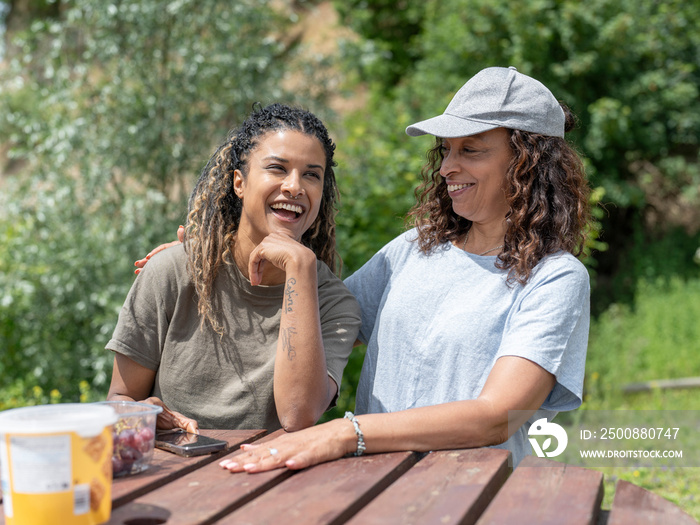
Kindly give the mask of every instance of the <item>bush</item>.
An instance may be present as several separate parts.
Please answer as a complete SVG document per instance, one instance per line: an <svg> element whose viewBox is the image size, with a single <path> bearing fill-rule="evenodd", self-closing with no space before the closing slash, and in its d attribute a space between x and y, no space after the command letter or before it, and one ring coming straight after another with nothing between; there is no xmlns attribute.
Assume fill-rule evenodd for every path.
<svg viewBox="0 0 700 525"><path fill-rule="evenodd" d="M105 395L111 373L112 355L104 347L116 324L119 311L133 280L132 261L146 253L156 244L156 239L169 238L177 226L176 218L169 221L165 196L152 190L135 191L123 201L114 200L108 191L91 188L78 178L54 176L21 184L8 184L0 197L0 253L0 329L0 376L8 379L0 396L0 403L13 404L12 399L26 398L28 403L53 401L77 402L86 394L80 386L84 381L97 394Z"/></svg>

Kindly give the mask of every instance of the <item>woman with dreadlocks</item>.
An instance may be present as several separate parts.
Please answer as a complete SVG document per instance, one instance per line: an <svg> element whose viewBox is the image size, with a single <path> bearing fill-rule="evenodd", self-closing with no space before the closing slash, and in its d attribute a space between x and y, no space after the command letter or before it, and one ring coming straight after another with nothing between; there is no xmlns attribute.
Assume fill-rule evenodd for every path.
<svg viewBox="0 0 700 525"><path fill-rule="evenodd" d="M107 349L116 353L108 400L141 400L165 407L158 421L159 428L181 428L196 432L200 425L205 428L258 428L295 430L313 425L334 402L343 371L360 326L360 314L357 302L333 271L336 266L334 210L337 196L333 158L335 146L323 124L311 112L276 104L255 110L239 128L232 131L205 166L190 198L183 243L153 256L132 286Z"/></svg>

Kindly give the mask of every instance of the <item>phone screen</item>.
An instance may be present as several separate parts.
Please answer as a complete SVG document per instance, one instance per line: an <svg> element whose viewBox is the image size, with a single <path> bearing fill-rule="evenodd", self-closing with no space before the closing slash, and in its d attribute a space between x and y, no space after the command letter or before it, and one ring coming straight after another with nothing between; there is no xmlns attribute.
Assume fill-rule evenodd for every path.
<svg viewBox="0 0 700 525"><path fill-rule="evenodd" d="M189 456L205 454L217 451L226 448L228 442L206 436L182 431L165 431L156 434L155 445L159 448L163 449L185 456Z"/></svg>

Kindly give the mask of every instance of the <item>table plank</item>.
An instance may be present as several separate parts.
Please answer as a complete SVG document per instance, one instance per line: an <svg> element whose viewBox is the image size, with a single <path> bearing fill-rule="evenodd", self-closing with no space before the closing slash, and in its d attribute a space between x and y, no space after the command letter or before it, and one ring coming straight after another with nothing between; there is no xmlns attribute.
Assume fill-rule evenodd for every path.
<svg viewBox="0 0 700 525"><path fill-rule="evenodd" d="M175 480L113 511L109 524L116 525L135 523L155 523L167 521L168 525L199 524L211 523L231 512L292 475L293 471L281 469L253 475L245 473L232 473L219 467L217 462L206 465ZM262 438L257 443L263 443L272 439L284 432L280 430ZM234 457L242 452L238 450L229 454L225 457Z"/></svg>
<svg viewBox="0 0 700 525"><path fill-rule="evenodd" d="M213 430L199 429L202 434L229 442L227 448L212 454L187 458L178 456L170 452L158 449L154 451L152 462L148 469L137 475L114 479L112 486L112 507L116 508L134 499L198 468L205 464L213 462L236 449L243 443L251 442L266 434L266 430Z"/></svg>
<svg viewBox="0 0 700 525"><path fill-rule="evenodd" d="M492 448L474 449L436 451L426 456L351 519L347 525L381 525L390 523L409 524L474 524L511 473L508 465L509 451Z"/></svg>
<svg viewBox="0 0 700 525"><path fill-rule="evenodd" d="M413 465L418 459L417 454L412 452L398 452L394 453L343 458L332 462L322 464L297 472L291 477L218 522L222 525L239 525L252 524L256 525L275 524L333 525L343 523Z"/></svg>
<svg viewBox="0 0 700 525"><path fill-rule="evenodd" d="M681 525L698 525L697 521L674 504L660 496L626 481L620 480L616 483L614 499L608 517L607 525L651 525L655 524L664 525L668 524Z"/></svg>
<svg viewBox="0 0 700 525"><path fill-rule="evenodd" d="M534 456L527 456L517 467L493 500L477 523L480 525L510 523L541 525L551 524L564 525L596 524L603 496L603 476L601 472L573 466Z"/></svg>

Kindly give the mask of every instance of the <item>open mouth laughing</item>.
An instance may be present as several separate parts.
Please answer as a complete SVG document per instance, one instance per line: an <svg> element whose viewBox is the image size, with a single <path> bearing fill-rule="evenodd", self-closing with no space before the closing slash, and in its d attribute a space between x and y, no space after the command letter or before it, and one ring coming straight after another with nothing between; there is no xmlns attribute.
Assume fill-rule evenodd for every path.
<svg viewBox="0 0 700 525"><path fill-rule="evenodd" d="M294 204L278 202L270 205L270 206L274 211L275 215L285 220L289 221L298 219L304 212L303 207L297 204Z"/></svg>

